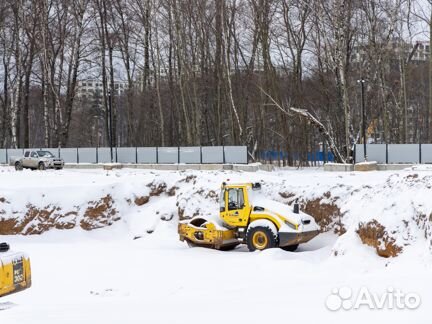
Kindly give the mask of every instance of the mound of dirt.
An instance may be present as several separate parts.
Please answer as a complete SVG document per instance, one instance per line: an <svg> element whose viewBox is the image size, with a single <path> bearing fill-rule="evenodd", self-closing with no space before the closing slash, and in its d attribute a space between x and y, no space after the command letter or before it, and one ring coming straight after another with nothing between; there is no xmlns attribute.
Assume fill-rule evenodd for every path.
<svg viewBox="0 0 432 324"><path fill-rule="evenodd" d="M76 216L78 212L74 211L64 213L59 207L49 205L44 208L38 208L32 205L27 205L27 210L24 217L10 218L6 219L2 218L0 220L0 235L6 235L21 234L25 235L40 234L53 228L60 229L72 229L75 225L74 217L68 217L72 215Z"/></svg>
<svg viewBox="0 0 432 324"><path fill-rule="evenodd" d="M402 252L403 248L395 244L395 239L390 236L383 225L376 220L373 220L366 223L360 223L358 228L356 232L359 236L363 244L371 246L375 248L378 255L386 258L390 257L394 257L398 255Z"/></svg>
<svg viewBox="0 0 432 324"><path fill-rule="evenodd" d="M141 206L149 202L150 198L149 196L139 196L141 197L136 197L134 200L135 205L140 206Z"/></svg>
<svg viewBox="0 0 432 324"><path fill-rule="evenodd" d="M328 201L328 198L322 198L324 197L310 200L305 200L301 203L301 207L302 211L312 216L320 227L322 232L325 232L333 229L337 233L341 235L346 231L341 221L343 214L340 210L336 203L336 199Z"/></svg>
<svg viewBox="0 0 432 324"><path fill-rule="evenodd" d="M120 219L115 208L113 206L113 201L112 196L108 194L108 195L104 197L97 201L91 201L88 203L89 205L84 214L84 218L81 220L80 225L84 230L90 230L103 227L112 225L112 223Z"/></svg>

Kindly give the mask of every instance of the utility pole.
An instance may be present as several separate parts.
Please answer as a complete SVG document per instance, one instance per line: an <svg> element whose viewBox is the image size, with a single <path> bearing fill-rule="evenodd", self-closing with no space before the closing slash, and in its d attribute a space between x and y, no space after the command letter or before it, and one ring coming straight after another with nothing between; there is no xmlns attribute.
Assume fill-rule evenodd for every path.
<svg viewBox="0 0 432 324"><path fill-rule="evenodd" d="M367 159L367 153L366 134L366 125L365 106L364 86L364 85L366 81L362 77L361 79L356 81L361 84L361 94L362 114L362 133L363 137L364 153L364 160L366 163Z"/></svg>
<svg viewBox="0 0 432 324"><path fill-rule="evenodd" d="M111 162L112 164L114 160L113 157L113 136L112 117L112 96L111 89L108 90L109 108L109 138L110 152Z"/></svg>

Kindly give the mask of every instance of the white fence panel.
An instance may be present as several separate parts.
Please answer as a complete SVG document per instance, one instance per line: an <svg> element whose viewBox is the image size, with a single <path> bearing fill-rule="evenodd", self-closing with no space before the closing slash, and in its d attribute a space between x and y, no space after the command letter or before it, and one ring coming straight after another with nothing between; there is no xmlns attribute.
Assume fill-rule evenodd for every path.
<svg viewBox="0 0 432 324"><path fill-rule="evenodd" d="M419 144L388 144L388 163L419 163Z"/></svg>
<svg viewBox="0 0 432 324"><path fill-rule="evenodd" d="M21 158L23 156L24 152L24 150L22 149L8 149L7 152L7 163L13 162L17 159Z"/></svg>
<svg viewBox="0 0 432 324"><path fill-rule="evenodd" d="M79 148L78 150L79 158L79 162L82 163L97 163L97 155L96 148L92 148L91 147L87 148Z"/></svg>
<svg viewBox="0 0 432 324"><path fill-rule="evenodd" d="M6 164L7 162L7 158L6 149L0 149L0 164Z"/></svg>
<svg viewBox="0 0 432 324"><path fill-rule="evenodd" d="M199 146L195 146L197 147L180 147L180 163L195 163L197 164L201 163L201 150Z"/></svg>
<svg viewBox="0 0 432 324"><path fill-rule="evenodd" d="M224 156L223 147L221 146L214 146L212 147L202 147L202 163L224 163Z"/></svg>
<svg viewBox="0 0 432 324"><path fill-rule="evenodd" d="M225 146L224 149L225 163L230 163L247 164L247 147L245 146Z"/></svg>
<svg viewBox="0 0 432 324"><path fill-rule="evenodd" d="M136 155L137 154L136 149L135 147L120 147L122 148L117 148L117 162L120 163L136 163L137 158Z"/></svg>
<svg viewBox="0 0 432 324"><path fill-rule="evenodd" d="M61 148L60 151L60 156L64 161L66 163L78 163L77 154L77 148Z"/></svg>
<svg viewBox="0 0 432 324"><path fill-rule="evenodd" d="M52 153L55 157L59 157L59 148L40 148L40 150L48 151Z"/></svg>
<svg viewBox="0 0 432 324"><path fill-rule="evenodd" d="M367 156L368 161L375 161L379 163L386 163L386 144L367 144L366 150ZM357 163L364 162L364 145L362 144L356 144L355 161Z"/></svg>
<svg viewBox="0 0 432 324"><path fill-rule="evenodd" d="M421 163L432 163L432 144L422 144L421 147Z"/></svg>
<svg viewBox="0 0 432 324"><path fill-rule="evenodd" d="M178 147L159 147L158 150L158 163L160 163L165 164L163 163L169 164L178 163L179 161L179 156L178 158L179 151Z"/></svg>
<svg viewBox="0 0 432 324"><path fill-rule="evenodd" d="M110 148L106 147L98 148L94 147L76 148L40 148L40 150L45 150L49 151L54 155L64 159L65 163L108 163L112 162L125 163L146 163L150 164L161 163L173 164L178 163L192 163L196 164L203 163L235 163L244 164L248 162L247 151L247 146L215 146L205 147L194 146L190 147L125 147L113 148L113 156L112 160ZM23 155L26 149L0 149L0 163L9 163L10 159L19 158ZM34 148L31 150L39 150L39 148Z"/></svg>
<svg viewBox="0 0 432 324"><path fill-rule="evenodd" d="M152 164L157 163L157 158L156 147L138 147L137 150L137 157L138 163L148 164Z"/></svg>
<svg viewBox="0 0 432 324"><path fill-rule="evenodd" d="M98 148L98 163L111 163L111 152L109 147L100 147L102 148ZM113 162L115 162L115 148L113 148Z"/></svg>

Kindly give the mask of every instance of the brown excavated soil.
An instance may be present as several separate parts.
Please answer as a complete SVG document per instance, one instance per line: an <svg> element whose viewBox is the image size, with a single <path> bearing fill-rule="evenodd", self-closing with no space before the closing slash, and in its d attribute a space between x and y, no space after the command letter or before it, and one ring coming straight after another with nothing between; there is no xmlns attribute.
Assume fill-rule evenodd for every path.
<svg viewBox="0 0 432 324"><path fill-rule="evenodd" d="M180 207L178 207L178 212L179 221L186 220L184 219L188 219L191 217L185 217L184 214L185 210ZM176 205L178 206L178 204Z"/></svg>
<svg viewBox="0 0 432 324"><path fill-rule="evenodd" d="M104 197L97 201L91 201L88 203L89 205L84 214L84 218L81 220L80 225L84 230L90 230L103 227L112 225L113 222L121 218L117 216L117 212L113 205L113 201L112 196L108 194L108 195Z"/></svg>
<svg viewBox="0 0 432 324"><path fill-rule="evenodd" d="M343 216L343 214L337 204L338 197L332 197L330 192L328 191L323 194L323 197L309 200L298 196L298 201L300 205L300 209L304 212L312 216L320 227L322 233L333 229L335 233L341 235L346 232L341 220ZM279 192L279 194L282 198L287 199L286 203L290 205L296 200L296 194L291 192Z"/></svg>
<svg viewBox="0 0 432 324"><path fill-rule="evenodd" d="M377 221L375 220L365 223L360 223L357 231L356 231L363 243L375 248L378 255L382 257L394 257L400 254L403 249L395 244L395 239L389 236L384 226Z"/></svg>
<svg viewBox="0 0 432 324"><path fill-rule="evenodd" d="M0 235L14 235L18 234L27 235L40 234L52 229L71 229L77 226L77 218L79 214L79 207L75 207L75 210L69 211L63 211L60 207L49 205L42 208L27 204L24 216L19 212L14 211L12 216L5 219L4 212L0 218ZM112 196L108 195L96 201L90 201L82 219L78 225L85 230L90 230L110 225L114 222L120 219L115 208L113 206L113 201Z"/></svg>
<svg viewBox="0 0 432 324"><path fill-rule="evenodd" d="M218 200L219 195L218 194L216 191L212 190L210 190L206 195L205 197L208 198L215 200Z"/></svg>
<svg viewBox="0 0 432 324"><path fill-rule="evenodd" d="M164 182L158 183L160 184L156 184L153 182L150 183L146 186L150 188L150 197L155 196L159 196L163 193L165 193L169 196L173 196L176 194L176 190L179 189L175 186L174 186L168 189L167 186L168 185Z"/></svg>
<svg viewBox="0 0 432 324"><path fill-rule="evenodd" d="M141 197L137 197L134 199L134 203L138 206L141 206L149 202L150 198L149 196L139 196Z"/></svg>
<svg viewBox="0 0 432 324"><path fill-rule="evenodd" d="M193 181L194 185L196 182L196 180L197 176L195 175L189 175L185 178L180 180L179 182L184 182L188 183L192 181Z"/></svg>
<svg viewBox="0 0 432 324"><path fill-rule="evenodd" d="M342 235L346 231L341 221L343 214L335 203L335 199L331 200L331 202L323 202L323 198L315 198L317 199L303 201L301 204L301 209L306 213L312 216L320 227L323 232L331 230L333 228L336 234Z"/></svg>
<svg viewBox="0 0 432 324"><path fill-rule="evenodd" d="M289 192L279 192L279 195L283 198L288 199L292 198L296 196L296 194Z"/></svg>
<svg viewBox="0 0 432 324"><path fill-rule="evenodd" d="M167 187L166 183L163 182L156 185L154 182L152 182L147 185L150 189L150 196L159 196L163 193L166 192Z"/></svg>
<svg viewBox="0 0 432 324"><path fill-rule="evenodd" d="M19 232L18 232L17 228L18 224L17 220L12 218L8 219L4 219L0 218L0 235L12 235L21 233Z"/></svg>
<svg viewBox="0 0 432 324"><path fill-rule="evenodd" d="M6 219L0 218L0 235L8 235L21 234L25 235L40 234L52 228L61 229L70 229L75 226L75 222L66 221L62 218L78 213L74 211L63 214L61 209L57 207L49 205L44 208L38 208L32 205L27 205L27 211L21 222L13 218Z"/></svg>
<svg viewBox="0 0 432 324"><path fill-rule="evenodd" d="M179 189L175 186L172 187L168 190L166 192L168 196L175 196L176 192L177 189Z"/></svg>

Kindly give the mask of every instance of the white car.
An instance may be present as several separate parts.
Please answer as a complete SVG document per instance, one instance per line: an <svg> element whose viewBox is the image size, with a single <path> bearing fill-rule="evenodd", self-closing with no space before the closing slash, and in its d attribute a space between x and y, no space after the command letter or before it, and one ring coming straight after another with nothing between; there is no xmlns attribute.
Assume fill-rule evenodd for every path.
<svg viewBox="0 0 432 324"><path fill-rule="evenodd" d="M63 159L55 157L51 152L43 150L29 150L25 152L24 156L17 160L15 160L14 165L16 170L21 170L25 168L34 169L44 170L50 168L57 169L61 169L64 167L64 163Z"/></svg>

